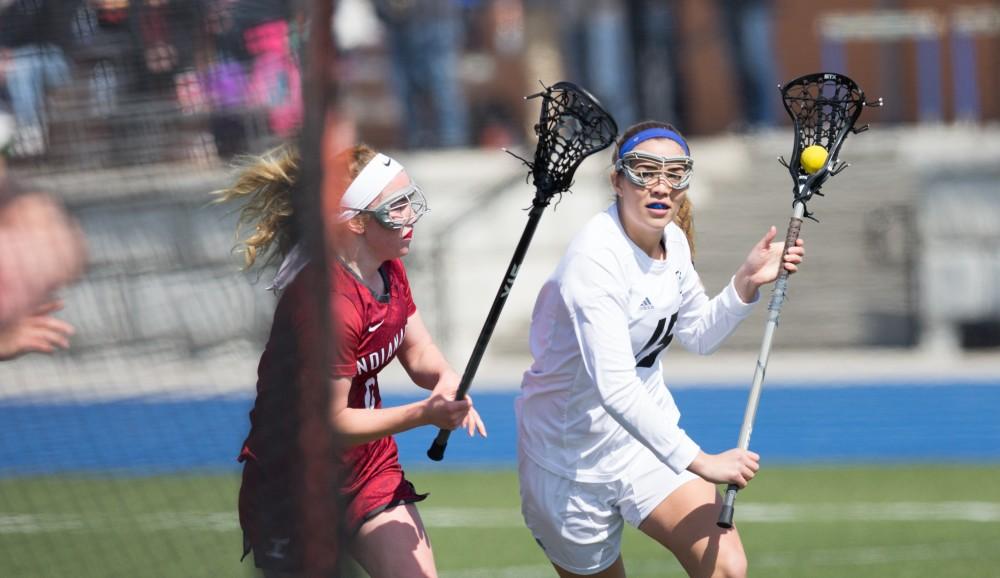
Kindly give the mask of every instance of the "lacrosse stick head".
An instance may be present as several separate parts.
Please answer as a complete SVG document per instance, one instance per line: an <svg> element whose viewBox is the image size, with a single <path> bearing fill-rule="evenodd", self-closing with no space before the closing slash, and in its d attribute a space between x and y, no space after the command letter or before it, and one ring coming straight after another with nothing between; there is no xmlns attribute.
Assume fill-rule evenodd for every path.
<svg viewBox="0 0 1000 578"><path fill-rule="evenodd" d="M572 184L574 173L585 158L609 146L616 139L618 129L614 120L603 108L597 99L584 89L570 82L559 82L528 98L541 97L543 101L539 121L534 127L538 140L533 162L529 163L533 182L536 188L535 203L547 204L554 195L567 191Z"/></svg>
<svg viewBox="0 0 1000 578"><path fill-rule="evenodd" d="M785 108L794 123L793 151L789 162L781 161L789 170L794 183L795 201L806 202L831 177L848 166L839 160L839 152L848 134L861 132L867 129L868 125L858 128L854 126L865 106L882 106L882 99L872 102L866 102L864 93L852 79L838 73L815 73L796 78L780 88ZM802 166L802 152L812 145L818 145L826 151L826 160L817 168L812 166L810 171Z"/></svg>

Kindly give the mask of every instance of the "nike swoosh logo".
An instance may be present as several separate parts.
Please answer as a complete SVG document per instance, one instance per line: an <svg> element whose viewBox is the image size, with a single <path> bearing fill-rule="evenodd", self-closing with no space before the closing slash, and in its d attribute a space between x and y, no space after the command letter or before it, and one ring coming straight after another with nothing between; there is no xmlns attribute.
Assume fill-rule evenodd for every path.
<svg viewBox="0 0 1000 578"><path fill-rule="evenodd" d="M384 320L378 323L368 327L368 332L371 333L377 330L384 322Z"/></svg>
<svg viewBox="0 0 1000 578"><path fill-rule="evenodd" d="M384 164L384 166L389 167L391 163L391 159L387 159Z"/></svg>

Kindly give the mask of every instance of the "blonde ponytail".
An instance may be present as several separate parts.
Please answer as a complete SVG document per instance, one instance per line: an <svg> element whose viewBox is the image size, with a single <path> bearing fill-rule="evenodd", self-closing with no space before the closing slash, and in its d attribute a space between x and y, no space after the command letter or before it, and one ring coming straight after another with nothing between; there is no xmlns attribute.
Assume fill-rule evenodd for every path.
<svg viewBox="0 0 1000 578"><path fill-rule="evenodd" d="M286 254L297 240L292 229L292 195L300 177L300 157L296 146L286 144L273 149L258 157L249 157L243 163L243 167L232 187L212 192L217 198L215 202L245 201L240 211L237 226L237 247L242 246L245 268L249 269L262 257L266 255L266 262ZM337 154L326 167L347 165L347 183L354 179L371 159L376 156L376 152L365 144L359 144ZM252 227L253 232L241 239L241 232L246 227Z"/></svg>
<svg viewBox="0 0 1000 578"><path fill-rule="evenodd" d="M242 245L245 267L249 269L261 257L270 253L268 260L279 254L283 254L291 248L292 240L290 219L292 212L291 192L299 177L299 156L295 146L282 145L258 157L250 157L244 163L242 170L231 187L213 192L218 203L233 201L245 201L240 211L237 226L237 246ZM242 229L252 226L253 232L241 239ZM278 250L271 251L276 241Z"/></svg>

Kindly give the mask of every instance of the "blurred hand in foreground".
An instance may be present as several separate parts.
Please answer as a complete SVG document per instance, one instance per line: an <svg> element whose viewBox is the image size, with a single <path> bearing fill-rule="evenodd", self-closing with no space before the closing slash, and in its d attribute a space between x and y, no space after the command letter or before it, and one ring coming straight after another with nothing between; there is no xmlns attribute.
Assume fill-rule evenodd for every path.
<svg viewBox="0 0 1000 578"><path fill-rule="evenodd" d="M75 331L73 326L66 322L51 316L50 314L61 309L64 304L60 301L51 301L43 305L30 314L10 322L0 328L0 361L11 359L30 352L52 353L58 349L68 349L69 339Z"/></svg>
<svg viewBox="0 0 1000 578"><path fill-rule="evenodd" d="M79 278L83 271L86 257L85 240L75 220L67 214L58 202L48 195L41 193L28 193L15 196L0 205L0 268L0 329L27 316L35 315L35 310L44 303L52 301L54 292Z"/></svg>

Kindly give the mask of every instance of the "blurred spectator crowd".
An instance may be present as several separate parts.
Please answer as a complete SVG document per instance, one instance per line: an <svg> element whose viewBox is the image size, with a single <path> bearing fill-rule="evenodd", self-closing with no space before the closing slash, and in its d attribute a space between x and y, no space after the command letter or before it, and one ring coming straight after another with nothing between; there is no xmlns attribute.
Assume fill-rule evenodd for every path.
<svg viewBox="0 0 1000 578"><path fill-rule="evenodd" d="M272 0L0 0L0 113L12 116L16 127L7 151L13 158L54 157L49 149L82 150L108 164L150 161L137 151L169 157L196 146L224 158L258 147L260 138L282 139L294 133L302 119L300 56L304 28L291 3ZM527 79L524 62L526 10L541 10L556 18L552 38L562 55L563 78L581 83L600 96L622 124L644 117L670 118L683 128L684 108L676 87L682 80L676 43L676 3L650 0L568 0L556 3L534 0L341 0L337 17L355 20L366 13L377 28L367 30L361 21L349 23L363 51L375 45L383 56L380 76L398 121L388 146L423 148L505 144L522 140L524 123L514 98L503 99L498 92L522 95L538 79ZM770 89L775 75L769 44L770 1L718 0L734 58L739 65L746 124L765 125L773 121L773 107L763 106L762 89ZM494 69L487 89L468 91L469 53L488 53L517 62L511 69ZM182 131L196 134L194 141L179 142L166 137ZM340 49L350 57L351 45Z"/></svg>
<svg viewBox="0 0 1000 578"><path fill-rule="evenodd" d="M0 0L0 106L10 111L16 126L10 148L12 157L29 157L45 154L48 147L61 136L80 148L99 138L103 130L112 139L145 130L155 115L198 116L203 120L218 154L226 156L245 148L246 124L240 119L248 111L261 111L267 131L280 137L289 136L300 123L302 113L298 63L293 51L297 37L288 3L257 0ZM54 131L61 115L78 123L61 134ZM115 127L114 118L129 116L132 122ZM105 119L107 123L83 123L84 119Z"/></svg>

